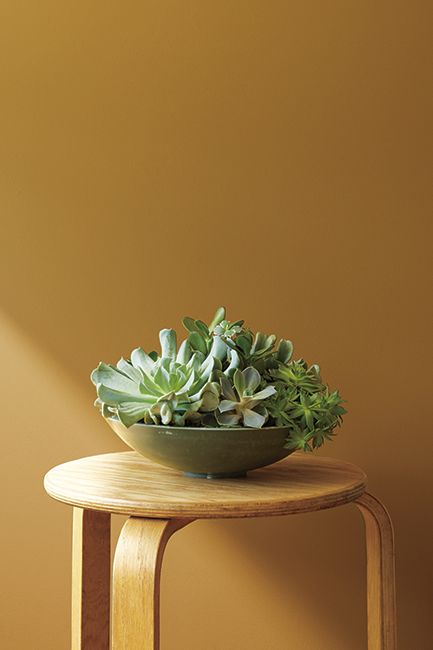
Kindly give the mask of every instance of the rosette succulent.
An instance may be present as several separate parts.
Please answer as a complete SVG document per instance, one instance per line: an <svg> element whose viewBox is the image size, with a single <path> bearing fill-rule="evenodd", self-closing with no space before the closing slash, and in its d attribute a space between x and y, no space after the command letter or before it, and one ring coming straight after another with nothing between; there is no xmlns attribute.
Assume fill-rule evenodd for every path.
<svg viewBox="0 0 433 650"><path fill-rule="evenodd" d="M97 389L98 398L95 403L102 408L104 415L116 414L125 426L129 426L142 419L145 423L185 425L186 420L200 419L199 413L213 412L219 404L220 384L213 379L215 369L221 368L221 362L211 354L205 355L199 351L193 351L188 341L184 341L177 352L176 333L173 329L165 329L160 332L161 355L148 354L141 348L137 348L132 351L130 360L120 359L116 366L100 363L92 373L91 378Z"/></svg>
<svg viewBox="0 0 433 650"><path fill-rule="evenodd" d="M216 417L219 424L225 426L233 426L240 425L261 428L266 421L268 416L267 409L262 402L272 395L276 392L274 386L268 386L258 391L257 390L261 382L261 378L259 372L254 368L250 366L243 370L236 369L233 375L233 387L231 381L226 376L221 376L222 399L218 406Z"/></svg>
<svg viewBox="0 0 433 650"><path fill-rule="evenodd" d="M95 403L105 417L117 417L127 428L138 422L157 425L212 427L285 427L288 432L286 446L291 449L309 450L320 446L333 435L345 412L338 391L331 392L322 381L319 368L316 364L309 366L303 359L292 360L293 346L289 340L281 339L276 345L276 336L254 333L244 326L244 320L228 321L224 307L220 307L208 326L201 320L185 317L182 322L188 334L178 348L176 333L173 329L162 329L159 336L162 351L146 353L142 348L133 349L128 359L122 358L114 365L101 362L91 374L91 380L96 385L97 397Z"/></svg>

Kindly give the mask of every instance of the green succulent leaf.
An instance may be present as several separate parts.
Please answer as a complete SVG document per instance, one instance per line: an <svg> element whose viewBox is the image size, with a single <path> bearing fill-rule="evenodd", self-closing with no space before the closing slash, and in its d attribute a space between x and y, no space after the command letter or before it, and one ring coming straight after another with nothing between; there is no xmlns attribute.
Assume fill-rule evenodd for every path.
<svg viewBox="0 0 433 650"><path fill-rule="evenodd" d="M144 373L151 372L154 367L155 361L150 355L146 354L142 348L135 348L131 353L131 361L134 367L143 369Z"/></svg>
<svg viewBox="0 0 433 650"><path fill-rule="evenodd" d="M188 336L188 341L190 345L193 350L198 351L205 355L207 354L207 346L206 342L201 333L197 331L191 332Z"/></svg>
<svg viewBox="0 0 433 650"><path fill-rule="evenodd" d="M222 400L219 404L219 411L222 413L236 409L236 407L238 403L236 400Z"/></svg>
<svg viewBox="0 0 433 650"><path fill-rule="evenodd" d="M161 405L159 413L161 420L164 425L168 425L171 421L173 413L170 403L166 401L164 401Z"/></svg>
<svg viewBox="0 0 433 650"><path fill-rule="evenodd" d="M145 415L149 408L149 406L139 402L122 402L117 409L117 413L120 420L126 427L129 427L145 417Z"/></svg>
<svg viewBox="0 0 433 650"><path fill-rule="evenodd" d="M246 427L261 428L266 421L266 417L262 415L258 412L251 409L246 408L243 412L243 422Z"/></svg>
<svg viewBox="0 0 433 650"><path fill-rule="evenodd" d="M240 426L241 415L234 413L223 413L217 412L216 417L218 424L225 427L231 427Z"/></svg>
<svg viewBox="0 0 433 650"><path fill-rule="evenodd" d="M224 370L224 374L228 377L232 377L234 373L237 368L240 368L241 363L241 359L237 351L235 350L230 350L228 351L230 362L230 363L226 369Z"/></svg>
<svg viewBox="0 0 433 650"><path fill-rule="evenodd" d="M218 407L220 400L220 385L215 382L211 382L205 386L202 392L201 400L201 404L200 408L202 412L210 412L214 411Z"/></svg>
<svg viewBox="0 0 433 650"><path fill-rule="evenodd" d="M189 332L193 332L197 331L197 327L195 323L195 320L189 317L185 317L182 319L182 323L187 331Z"/></svg>
<svg viewBox="0 0 433 650"><path fill-rule="evenodd" d="M196 330L204 336L204 337L208 338L209 336L209 330L205 323L204 322L200 320L196 320L195 322Z"/></svg>
<svg viewBox="0 0 433 650"><path fill-rule="evenodd" d="M114 368L114 367L101 362L91 375L91 380L96 386L103 385L110 389L113 389L127 394L132 393L140 394L137 388L137 382L124 374L119 370Z"/></svg>
<svg viewBox="0 0 433 650"><path fill-rule="evenodd" d="M255 402L262 401L275 394L276 390L274 386L268 386L262 390L258 392L253 393L253 398L250 402Z"/></svg>
<svg viewBox="0 0 433 650"><path fill-rule="evenodd" d="M181 344L178 351L176 358L176 362L184 366L190 359L192 355L192 350L191 346L187 340L184 340Z"/></svg>
<svg viewBox="0 0 433 650"><path fill-rule="evenodd" d="M213 357L217 358L222 361L227 359L227 357L229 350L226 344L220 336L214 334L212 341L212 345L210 349L209 355Z"/></svg>
<svg viewBox="0 0 433 650"><path fill-rule="evenodd" d="M258 371L253 367L247 367L242 373L244 380L244 390L241 392L251 395L254 393L259 386L261 381L261 377Z"/></svg>
<svg viewBox="0 0 433 650"><path fill-rule="evenodd" d="M116 364L117 369L136 383L138 383L143 379L143 374L139 368L136 368L122 357Z"/></svg>
<svg viewBox="0 0 433 650"><path fill-rule="evenodd" d="M262 352L265 348L266 350L266 342L267 338L265 334L258 332L255 337L254 342L251 349L252 354L256 354Z"/></svg>
<svg viewBox="0 0 433 650"><path fill-rule="evenodd" d="M159 335L161 346L162 358L168 358L173 359L176 357L177 347L176 338L176 334L175 330L171 329L162 329Z"/></svg>
<svg viewBox="0 0 433 650"><path fill-rule="evenodd" d="M216 311L214 316L208 328L210 332L213 332L216 326L220 324L225 318L226 311L224 307L219 307Z"/></svg>
<svg viewBox="0 0 433 650"><path fill-rule="evenodd" d="M293 345L291 341L287 340L281 339L278 346L277 352L276 359L283 364L287 364L289 361L293 353Z"/></svg>
<svg viewBox="0 0 433 650"><path fill-rule="evenodd" d="M125 401L135 400L147 404L151 404L153 400L152 396L141 394L138 392L130 393L110 388L102 384L97 384L97 394L101 401L110 406L117 406Z"/></svg>
<svg viewBox="0 0 433 650"><path fill-rule="evenodd" d="M248 356L251 351L251 341L250 337L249 337L244 334L242 334L236 337L236 346L240 349L244 356Z"/></svg>
<svg viewBox="0 0 433 650"><path fill-rule="evenodd" d="M231 381L224 375L220 377L220 381L222 390L222 394L225 398L234 402L238 401L237 400L237 397L233 389L233 387Z"/></svg>
<svg viewBox="0 0 433 650"><path fill-rule="evenodd" d="M243 396L245 389L245 383L246 383L244 375L242 371L238 369L234 372L233 379L233 383L239 396Z"/></svg>

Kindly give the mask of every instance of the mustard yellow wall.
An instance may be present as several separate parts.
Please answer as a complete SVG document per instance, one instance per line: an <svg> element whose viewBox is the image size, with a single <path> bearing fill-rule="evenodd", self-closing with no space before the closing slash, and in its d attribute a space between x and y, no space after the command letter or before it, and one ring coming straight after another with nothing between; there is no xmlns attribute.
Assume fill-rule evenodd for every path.
<svg viewBox="0 0 433 650"><path fill-rule="evenodd" d="M349 412L339 436L320 453L354 461L368 470L371 489L387 503L396 528L400 648L410 650L431 649L431 524L427 519L432 491L431 364L428 359L431 317L430 248L432 209L432 11L430 2L256 1L22 2L3 0L0 9L0 118L1 274L0 349L2 388L2 562L0 646L6 650L67 650L69 641L70 510L44 496L41 477L48 468L67 459L124 448L93 408L94 389L87 376L100 359L114 362L137 345L153 349L159 328L177 325L185 313L208 319L217 305L225 303L232 318L246 318L251 327L294 339L296 355L321 363L325 379L347 399ZM195 523L175 536L167 549L162 588L162 647L166 650L360 650L366 647L363 529L359 514L350 506L337 510L289 518Z"/></svg>

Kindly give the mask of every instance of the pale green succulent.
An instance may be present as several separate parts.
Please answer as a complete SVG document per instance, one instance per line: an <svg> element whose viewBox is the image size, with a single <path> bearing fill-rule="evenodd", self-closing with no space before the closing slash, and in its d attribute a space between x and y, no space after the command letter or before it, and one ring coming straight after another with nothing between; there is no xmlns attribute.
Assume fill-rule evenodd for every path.
<svg viewBox="0 0 433 650"><path fill-rule="evenodd" d="M219 307L209 325L200 320L185 317L182 322L189 334L177 350L176 331L167 328L160 332L161 354L154 352L146 353L141 347L133 350L129 359L120 359L116 365L100 363L91 375L98 397L95 403L106 417L117 416L127 428L137 422L160 425L183 426L245 427L282 426L288 429L286 446L292 449L310 450L321 445L332 437L345 412L338 391L331 392L323 382L317 365L309 366L303 359L291 361L293 346L289 340L281 339L276 346L276 337L259 332L255 334L244 326L244 320L227 321L225 308Z"/></svg>
<svg viewBox="0 0 433 650"><path fill-rule="evenodd" d="M200 352L194 352L186 340L177 351L175 330L165 329L160 332L161 356L154 359L140 348L132 350L130 362L122 358L115 366L102 363L92 372L91 378L97 389L98 398L97 403L106 415L115 413L127 427L142 419L147 422L182 425L188 420L200 420L199 414L215 410L219 402L220 384L212 380L213 372L222 366L214 356L205 356Z"/></svg>
<svg viewBox="0 0 433 650"><path fill-rule="evenodd" d="M263 402L265 400L275 393L275 388L270 385L257 392L261 382L261 377L258 371L254 367L249 367L241 371L238 369L234 372L233 379L233 387L230 380L223 375L220 379L223 399L220 403L216 414L216 418L220 425L227 426L231 426L262 427L266 421L268 414Z"/></svg>

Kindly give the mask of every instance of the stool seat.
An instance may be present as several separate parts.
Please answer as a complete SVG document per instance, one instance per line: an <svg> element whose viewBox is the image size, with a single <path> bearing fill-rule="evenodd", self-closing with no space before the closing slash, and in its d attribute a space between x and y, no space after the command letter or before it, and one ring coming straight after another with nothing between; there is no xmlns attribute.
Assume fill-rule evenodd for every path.
<svg viewBox="0 0 433 650"><path fill-rule="evenodd" d="M148 518L227 518L281 515L320 510L345 504L356 499L366 490L366 474L354 464L331 458L314 457L298 452L273 465L250 472L246 478L203 479L184 476L178 471L155 464L136 452L124 452L99 455L68 462L51 469L45 477L45 489L53 498L77 507Z"/></svg>
<svg viewBox="0 0 433 650"><path fill-rule="evenodd" d="M354 502L364 518L367 558L368 650L396 650L395 577L393 527L388 511L376 497L366 492L366 475L359 467L344 461L297 452L274 464L250 472L247 477L214 479L194 478L147 460L135 451L98 455L67 462L51 469L44 478L45 489L51 497L73 506L72 583L72 650L160 650L159 610L160 576L164 549L172 534L201 519L259 517L294 514L326 509ZM112 565L110 545L110 519L112 514L128 515L117 542Z"/></svg>

